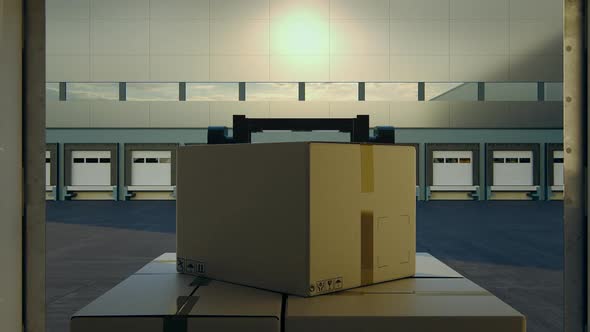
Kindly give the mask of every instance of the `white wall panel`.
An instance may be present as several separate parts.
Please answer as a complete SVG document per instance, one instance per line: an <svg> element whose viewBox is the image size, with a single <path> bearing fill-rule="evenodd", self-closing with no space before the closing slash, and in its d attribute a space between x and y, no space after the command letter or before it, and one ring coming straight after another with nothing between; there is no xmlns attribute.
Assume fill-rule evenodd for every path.
<svg viewBox="0 0 590 332"><path fill-rule="evenodd" d="M559 0L510 0L510 18L517 20L534 20L538 19L553 20L563 20L563 1Z"/></svg>
<svg viewBox="0 0 590 332"><path fill-rule="evenodd" d="M72 82L84 82L90 80L90 56L49 55L46 55L46 80L50 82L65 82L63 81Z"/></svg>
<svg viewBox="0 0 590 332"><path fill-rule="evenodd" d="M211 55L269 55L269 20L215 20L211 22Z"/></svg>
<svg viewBox="0 0 590 332"><path fill-rule="evenodd" d="M460 185L465 185L469 186L473 185L473 151L433 151L433 159L441 159L446 162L435 162L431 165L433 174L432 184L435 186ZM450 160L454 160L454 162L449 162Z"/></svg>
<svg viewBox="0 0 590 332"><path fill-rule="evenodd" d="M331 55L389 55L389 30L390 24L389 20L338 20L331 23L330 39L331 45Z"/></svg>
<svg viewBox="0 0 590 332"><path fill-rule="evenodd" d="M124 102L114 101L94 101L90 103L90 117L91 127L96 128L114 127L127 128L146 128L150 126L149 111L149 104L144 102L134 102L128 101Z"/></svg>
<svg viewBox="0 0 590 332"><path fill-rule="evenodd" d="M90 0L46 0L46 13L47 23L48 23L57 19L84 19L88 20L90 17Z"/></svg>
<svg viewBox="0 0 590 332"><path fill-rule="evenodd" d="M150 7L150 17L153 19L165 19L208 20L210 17L210 0L150 0L149 9Z"/></svg>
<svg viewBox="0 0 590 332"><path fill-rule="evenodd" d="M119 82L142 81L149 81L149 56L114 56L91 56L91 81L110 81Z"/></svg>
<svg viewBox="0 0 590 332"><path fill-rule="evenodd" d="M150 115L150 127L155 128L207 128L210 124L209 102L150 102L150 107L149 111Z"/></svg>
<svg viewBox="0 0 590 332"><path fill-rule="evenodd" d="M389 102L371 102L364 101L362 102L330 102L330 118L354 118L358 115L370 115L370 127L379 126L386 126L390 124L390 116L389 112L390 104Z"/></svg>
<svg viewBox="0 0 590 332"><path fill-rule="evenodd" d="M289 82L296 81L330 81L330 60L329 56L270 56L270 81L285 81Z"/></svg>
<svg viewBox="0 0 590 332"><path fill-rule="evenodd" d="M46 27L46 51L48 55L86 55L90 54L90 48L89 33L90 25L88 20L54 19L56 20L48 20Z"/></svg>
<svg viewBox="0 0 590 332"><path fill-rule="evenodd" d="M150 56L150 80L153 81L183 82L192 81L209 81L209 56Z"/></svg>
<svg viewBox="0 0 590 332"><path fill-rule="evenodd" d="M91 50L93 55L132 55L149 54L149 20L145 19L138 19L136 20L93 20L91 23Z"/></svg>
<svg viewBox="0 0 590 332"><path fill-rule="evenodd" d="M449 55L449 20L405 21L396 20L391 22L390 41L392 55Z"/></svg>
<svg viewBox="0 0 590 332"><path fill-rule="evenodd" d="M308 101L304 102L298 101L293 101L291 102L270 102L270 117L273 118L329 118L330 114L330 102L320 102Z"/></svg>
<svg viewBox="0 0 590 332"><path fill-rule="evenodd" d="M508 28L507 21L451 21L451 54L462 55L501 55L508 54Z"/></svg>
<svg viewBox="0 0 590 332"><path fill-rule="evenodd" d="M328 55L330 50L330 24L328 19L304 16L284 19L275 19L270 21L270 49L271 55Z"/></svg>
<svg viewBox="0 0 590 332"><path fill-rule="evenodd" d="M389 81L389 56L332 56L330 60L330 77L331 81L345 81L349 82L360 81Z"/></svg>
<svg viewBox="0 0 590 332"><path fill-rule="evenodd" d="M519 81L563 81L563 56L542 56L538 55L534 56L517 56L515 55L510 57L510 74L509 79Z"/></svg>
<svg viewBox="0 0 590 332"><path fill-rule="evenodd" d="M91 0L91 18L96 19L124 19L149 18L149 8L150 0Z"/></svg>
<svg viewBox="0 0 590 332"><path fill-rule="evenodd" d="M395 127L434 128L445 128L449 126L449 104L445 102L391 102L390 107L390 125Z"/></svg>
<svg viewBox="0 0 590 332"><path fill-rule="evenodd" d="M246 1L242 0L211 0L211 19L225 19L229 18L240 19L269 19L269 0L250 0Z"/></svg>
<svg viewBox="0 0 590 332"><path fill-rule="evenodd" d="M510 51L511 55L563 55L563 38L562 23L559 19L552 21L514 21L510 23Z"/></svg>
<svg viewBox="0 0 590 332"><path fill-rule="evenodd" d="M247 117L260 118L266 118L270 117L269 102L245 101L241 102L210 102L210 124L213 126L224 126L233 127L233 115L246 115Z"/></svg>
<svg viewBox="0 0 590 332"><path fill-rule="evenodd" d="M89 102L77 102L71 101L67 102L59 101L46 101L46 128L85 128L90 127L90 106Z"/></svg>
<svg viewBox="0 0 590 332"><path fill-rule="evenodd" d="M269 56L212 56L211 59L210 77L211 81L231 82L248 81L269 81Z"/></svg>
<svg viewBox="0 0 590 332"><path fill-rule="evenodd" d="M149 34L149 51L151 55L209 55L209 20L157 20L153 19L150 21Z"/></svg>
<svg viewBox="0 0 590 332"><path fill-rule="evenodd" d="M330 12L331 19L389 19L389 9L390 7L389 0L331 0L330 6L331 14Z"/></svg>
<svg viewBox="0 0 590 332"><path fill-rule="evenodd" d="M397 81L416 82L419 81L449 81L449 56L392 56L390 59L390 81Z"/></svg>
<svg viewBox="0 0 590 332"><path fill-rule="evenodd" d="M508 56L451 56L450 71L450 81L466 82L487 81L503 81L509 79L509 60Z"/></svg>
<svg viewBox="0 0 590 332"><path fill-rule="evenodd" d="M281 19L296 17L319 17L328 18L330 13L330 0L299 0L295 1L291 0L270 0L270 19L278 18Z"/></svg>
<svg viewBox="0 0 590 332"><path fill-rule="evenodd" d="M450 11L452 20L460 19L475 20L508 20L508 14L509 0L450 0L451 11ZM534 6L530 9L533 10Z"/></svg>
<svg viewBox="0 0 590 332"><path fill-rule="evenodd" d="M390 19L401 19L408 20L419 19L423 20L432 19L449 19L449 13L450 9L449 0L390 0Z"/></svg>

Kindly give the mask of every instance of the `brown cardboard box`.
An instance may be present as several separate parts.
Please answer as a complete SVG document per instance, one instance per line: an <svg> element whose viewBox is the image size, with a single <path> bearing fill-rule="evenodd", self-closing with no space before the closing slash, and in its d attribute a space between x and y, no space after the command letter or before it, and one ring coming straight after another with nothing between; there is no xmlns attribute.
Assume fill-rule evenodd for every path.
<svg viewBox="0 0 590 332"><path fill-rule="evenodd" d="M178 155L177 188L177 250L179 271L254 287L303 296L312 296L414 275L415 266L415 148L403 146L324 143L277 143L273 144L215 145L180 147Z"/></svg>
<svg viewBox="0 0 590 332"><path fill-rule="evenodd" d="M174 273L172 274L138 275L132 276L75 314L71 320L71 332L127 332L131 331L152 332L174 332L178 331L191 332L209 331L226 332L279 332L282 307L282 296L275 293L213 281L195 282L195 277Z"/></svg>
<svg viewBox="0 0 590 332"><path fill-rule="evenodd" d="M524 316L482 288L463 278L409 278L313 298L288 296L285 318L285 332L355 332L360 331L383 332L399 331L436 332L450 331L455 332L526 332L526 321Z"/></svg>

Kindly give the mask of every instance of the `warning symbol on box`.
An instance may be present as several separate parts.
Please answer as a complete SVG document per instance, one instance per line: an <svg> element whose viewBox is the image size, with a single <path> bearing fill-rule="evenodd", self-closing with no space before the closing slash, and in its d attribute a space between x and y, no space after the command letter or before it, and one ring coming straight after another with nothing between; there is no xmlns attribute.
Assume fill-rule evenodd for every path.
<svg viewBox="0 0 590 332"><path fill-rule="evenodd" d="M342 289L343 285L343 283L342 278L336 278L335 280L335 284L334 288L337 289Z"/></svg>
<svg viewBox="0 0 590 332"><path fill-rule="evenodd" d="M184 270L184 259L182 258L178 258L177 261L177 267L176 265L177 272L182 273Z"/></svg>

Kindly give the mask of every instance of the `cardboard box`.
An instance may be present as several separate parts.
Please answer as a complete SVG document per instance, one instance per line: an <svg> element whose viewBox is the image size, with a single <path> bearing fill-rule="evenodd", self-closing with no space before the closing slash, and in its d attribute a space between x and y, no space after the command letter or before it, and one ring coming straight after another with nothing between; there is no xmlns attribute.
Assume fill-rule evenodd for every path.
<svg viewBox="0 0 590 332"><path fill-rule="evenodd" d="M127 332L131 331L152 332L168 332L175 331L194 332L207 331L230 332L279 332L282 307L282 298L280 294L213 281L200 280L192 276L175 274L143 275L132 276L75 314L71 320L71 332Z"/></svg>
<svg viewBox="0 0 590 332"><path fill-rule="evenodd" d="M436 332L442 331L463 332L526 332L526 321L524 316L494 296L482 289L475 287L465 279L411 279L419 282L413 285L409 283L400 286L401 280L369 287L381 286L383 292L377 292L373 289L365 293L362 288L319 297L307 298L288 296L285 318L285 332L352 332L363 331L380 332L403 331Z"/></svg>
<svg viewBox="0 0 590 332"><path fill-rule="evenodd" d="M415 268L415 148L406 146L317 143L296 143L213 145L180 147L178 155L177 186L177 250L179 271L254 287L303 296L313 296L414 275Z"/></svg>

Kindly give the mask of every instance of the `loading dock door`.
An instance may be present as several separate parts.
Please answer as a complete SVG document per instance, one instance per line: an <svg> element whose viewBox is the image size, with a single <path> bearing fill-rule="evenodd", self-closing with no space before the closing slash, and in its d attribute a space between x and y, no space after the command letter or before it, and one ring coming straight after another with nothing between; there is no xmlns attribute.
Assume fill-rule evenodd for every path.
<svg viewBox="0 0 590 332"><path fill-rule="evenodd" d="M47 186L51 186L51 153L50 151L46 151L45 154L45 185Z"/></svg>
<svg viewBox="0 0 590 332"><path fill-rule="evenodd" d="M71 186L111 186L111 151L72 151L71 170Z"/></svg>
<svg viewBox="0 0 590 332"><path fill-rule="evenodd" d="M473 151L433 151L433 186L473 186Z"/></svg>
<svg viewBox="0 0 590 332"><path fill-rule="evenodd" d="M131 186L171 186L171 179L172 151L132 151L132 159Z"/></svg>
<svg viewBox="0 0 590 332"><path fill-rule="evenodd" d="M533 173L533 151L493 151L493 185L496 186L534 186Z"/></svg>
<svg viewBox="0 0 590 332"><path fill-rule="evenodd" d="M553 151L553 186L563 186L564 184L564 155L563 151Z"/></svg>

